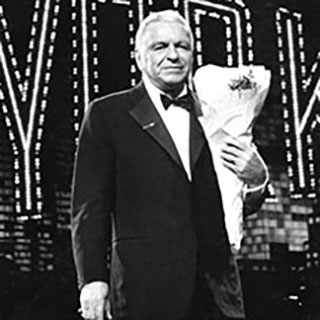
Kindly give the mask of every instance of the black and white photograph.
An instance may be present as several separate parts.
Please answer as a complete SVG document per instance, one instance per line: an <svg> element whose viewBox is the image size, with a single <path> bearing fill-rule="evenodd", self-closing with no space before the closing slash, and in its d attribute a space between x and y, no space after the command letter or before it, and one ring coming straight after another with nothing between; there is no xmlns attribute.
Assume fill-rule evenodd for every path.
<svg viewBox="0 0 320 320"><path fill-rule="evenodd" d="M315 0L0 0L0 320L320 320L320 2Z"/></svg>

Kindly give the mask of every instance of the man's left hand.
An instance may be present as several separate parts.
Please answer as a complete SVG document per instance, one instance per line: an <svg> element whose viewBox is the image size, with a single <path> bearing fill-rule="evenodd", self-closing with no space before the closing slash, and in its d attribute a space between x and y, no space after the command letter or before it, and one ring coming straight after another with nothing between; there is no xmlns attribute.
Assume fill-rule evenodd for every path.
<svg viewBox="0 0 320 320"><path fill-rule="evenodd" d="M267 178L267 174L266 167L261 157L258 153L255 147L244 142L240 140L242 139L231 137L231 136L226 138L221 150L221 156L224 165L237 175L238 178L251 188L263 185Z"/></svg>

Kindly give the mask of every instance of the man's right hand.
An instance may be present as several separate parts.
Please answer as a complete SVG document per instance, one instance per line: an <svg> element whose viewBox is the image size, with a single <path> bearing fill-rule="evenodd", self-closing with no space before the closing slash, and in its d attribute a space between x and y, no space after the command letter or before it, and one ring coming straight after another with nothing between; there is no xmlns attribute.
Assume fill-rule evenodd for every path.
<svg viewBox="0 0 320 320"><path fill-rule="evenodd" d="M82 289L80 295L80 301L82 316L84 319L99 320L104 320L104 315L106 313L107 319L111 319L110 308L110 304L108 298L109 287L107 283L100 281L95 281L85 285Z"/></svg>

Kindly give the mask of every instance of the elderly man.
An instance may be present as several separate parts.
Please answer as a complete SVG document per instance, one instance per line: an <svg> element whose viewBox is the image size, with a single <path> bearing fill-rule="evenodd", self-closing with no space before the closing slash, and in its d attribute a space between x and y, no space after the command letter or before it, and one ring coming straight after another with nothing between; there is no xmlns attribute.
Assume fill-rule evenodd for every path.
<svg viewBox="0 0 320 320"><path fill-rule="evenodd" d="M136 62L142 73L142 81L134 88L107 96L93 102L84 119L77 156L73 190L72 233L74 255L81 292L80 299L82 314L85 319L103 319L104 313L113 319L146 320L224 319L244 317L240 282L234 259L231 253L225 226L220 193L210 151L197 117L195 98L187 84L192 69L193 57L193 37L189 26L177 12L169 10L149 15L141 24L136 36ZM252 187L262 184L266 178L264 166L254 150L236 141L225 146L223 151L228 162L239 163L242 179ZM253 195L248 196L248 205L254 210L260 205L263 191L259 190ZM111 242L111 262L108 268L107 249Z"/></svg>

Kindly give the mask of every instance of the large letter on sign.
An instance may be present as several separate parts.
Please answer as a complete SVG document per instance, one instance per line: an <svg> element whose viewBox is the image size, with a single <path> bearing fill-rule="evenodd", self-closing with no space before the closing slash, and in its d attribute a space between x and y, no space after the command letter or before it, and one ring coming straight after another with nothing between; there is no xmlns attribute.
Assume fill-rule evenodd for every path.
<svg viewBox="0 0 320 320"><path fill-rule="evenodd" d="M315 118L315 104L317 103L316 90L319 85L320 68L319 64L320 56L319 52L309 74L307 73L302 24L302 15L296 12L292 13L281 7L276 13L276 22L278 41L278 52L280 72L281 101L284 108L284 126L289 178L290 178L290 191L292 196L298 198L303 196L314 197L315 195L316 181L315 177L313 144L310 132L311 126Z"/></svg>
<svg viewBox="0 0 320 320"><path fill-rule="evenodd" d="M40 213L42 209L41 164L40 156L41 146L49 86L51 78L52 59L60 8L60 0L35 0L32 15L32 21L30 25L30 34L24 70L22 70L12 40L12 36L9 30L9 25L5 10L6 5L0 5L0 22L2 30L0 41L0 66L2 73L1 77L0 102L13 152L14 160L15 206L18 214L25 210Z"/></svg>
<svg viewBox="0 0 320 320"><path fill-rule="evenodd" d="M227 2L220 0L213 1L193 0L189 1L185 1L185 16L189 19L195 35L195 43L196 65L200 66L204 64L211 63L221 65L234 66L252 64L254 59L253 48L253 41L252 34L253 28L251 22L251 14L249 8L241 1L236 0ZM213 46L212 39L215 39Z"/></svg>

